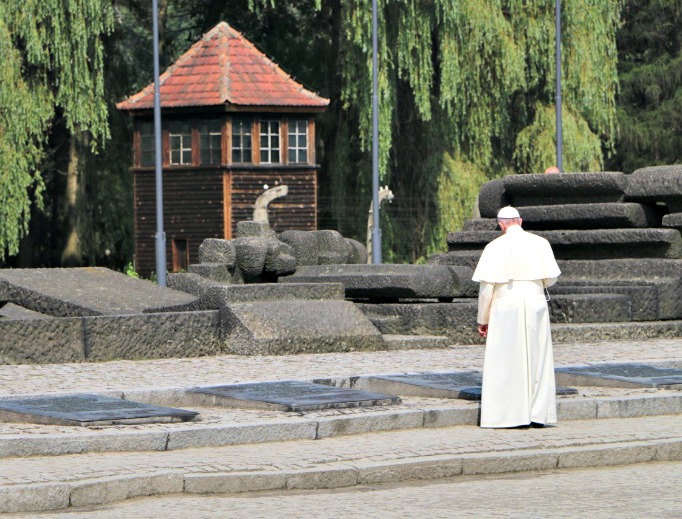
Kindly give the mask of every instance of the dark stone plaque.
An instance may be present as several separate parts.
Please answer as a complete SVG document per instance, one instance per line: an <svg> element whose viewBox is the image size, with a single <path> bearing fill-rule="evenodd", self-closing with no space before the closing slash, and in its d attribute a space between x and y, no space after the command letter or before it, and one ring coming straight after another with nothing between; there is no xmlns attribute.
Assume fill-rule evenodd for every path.
<svg viewBox="0 0 682 519"><path fill-rule="evenodd" d="M431 373L423 373L399 375L379 376L371 377L368 381L369 387L373 390L383 390L406 396L419 396L473 400L480 400L481 396L482 373L474 371L466 372ZM573 388L557 387L557 395L564 395L577 394L577 390Z"/></svg>
<svg viewBox="0 0 682 519"><path fill-rule="evenodd" d="M194 397L199 397L200 403L236 407L271 409L290 411L306 411L326 409L396 404L401 402L400 398L390 395L345 388L341 388L319 384L300 381L277 381L269 382L240 384L197 388L190 390Z"/></svg>
<svg viewBox="0 0 682 519"><path fill-rule="evenodd" d="M673 386L678 386L673 388L682 388L682 370L679 369L632 363L625 363L621 364L599 364L588 366L557 368L557 379L561 379L562 383L569 383L577 385L611 386L616 387L656 387L665 388Z"/></svg>
<svg viewBox="0 0 682 519"><path fill-rule="evenodd" d="M474 371L463 371L461 372L431 373L420 373L397 375L374 376L367 379L366 384L368 389L376 391L384 391L406 396L418 396L438 398L470 398L461 394L463 389L481 385L482 373Z"/></svg>
<svg viewBox="0 0 682 519"><path fill-rule="evenodd" d="M480 400L482 392L480 387L470 387L468 388L463 388L460 392L460 396L459 398L471 400ZM574 395L578 394L577 389L568 387L560 387L562 386L556 388L556 395L559 396Z"/></svg>
<svg viewBox="0 0 682 519"><path fill-rule="evenodd" d="M49 424L54 425L106 425L188 421L196 417L199 413L182 409L163 407L132 401L91 394L80 394L64 396L23 398L11 400L0 400L0 421Z"/></svg>

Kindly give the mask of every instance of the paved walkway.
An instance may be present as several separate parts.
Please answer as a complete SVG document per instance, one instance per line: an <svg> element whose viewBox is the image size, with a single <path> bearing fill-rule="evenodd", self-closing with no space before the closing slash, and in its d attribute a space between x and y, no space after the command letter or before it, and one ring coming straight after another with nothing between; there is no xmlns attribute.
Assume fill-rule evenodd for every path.
<svg viewBox="0 0 682 519"><path fill-rule="evenodd" d="M480 518L535 518L638 519L649 517L664 519L680 518L681 512L679 483L682 479L682 463L656 463L592 469L570 470L450 479L434 482L376 486L361 486L348 489L307 492L277 492L241 495L173 496L139 499L94 508L80 509L77 516L93 519L128 517L142 517L150 519L213 518L239 517L244 519L301 518L338 519L364 517L389 518L422 518L427 519L469 517ZM38 515L45 519L65 516L63 512ZM33 514L11 514L7 517L37 517Z"/></svg>
<svg viewBox="0 0 682 519"><path fill-rule="evenodd" d="M124 452L91 452L58 456L0 457L0 503L8 510L29 510L32 505L53 509L116 501L140 495L247 491L258 490L339 487L391 481L498 472L596 466L682 459L682 414L632 418L563 421L558 427L524 430L485 430L471 425L420 429L422 422L398 430L328 438L243 444L169 450L168 442L179 435L160 435L161 445L136 450L128 444L176 425L170 424L119 426ZM338 378L370 374L481 369L484 347L471 345L439 350L424 350L251 357L232 356L77 364L0 366L0 397L46 393L159 391L193 386L264 380ZM682 367L682 339L555 345L555 358L558 366L611 362L659 362ZM107 442L119 432L110 428L76 428L18 424L0 424L0 445L20 438L24 441L55 438L78 449L80 435L103 434ZM395 505L395 489L381 489L387 517L401 517L394 512L433 506L433 517L456 517L436 485L409 488L422 497L403 496ZM257 411L205 409L201 413L209 435L210 425L242 420L246 423L290 420L293 426L314 416ZM444 404L436 399L405 399L404 413ZM638 390L581 388L579 398L614 392L626 397L629 391L659 393L655 390ZM235 509L265 499L253 517L274 516L259 512L275 504L266 497L250 498L239 497ZM320 418L333 413L367 414L367 420L379 420L382 413L361 409L319 412ZM296 517L302 503L290 495L281 517ZM314 494L311 510L324 510L326 495ZM153 500L143 501L141 516L154 517ZM339 509L340 516L363 510L354 506ZM506 515L492 503L485 513ZM552 517L540 508L529 508L529 513ZM464 514L476 510L474 501L462 508ZM181 499L172 498L169 507L184 506ZM474 480L447 485L475 484ZM454 405L477 406L473 401ZM305 516L326 516L305 511ZM389 411L383 419L393 420ZM669 510L662 507L660 517Z"/></svg>
<svg viewBox="0 0 682 519"><path fill-rule="evenodd" d="M378 374L466 369L482 370L484 345L466 345L436 350L411 350L245 357L234 355L172 359L41 365L0 365L0 396L32 394L116 391L188 387L198 385L211 385L253 381L346 377L367 374ZM624 341L556 344L554 348L556 366L561 366L611 362L645 361L662 362L678 361L682 366L682 338L641 341Z"/></svg>

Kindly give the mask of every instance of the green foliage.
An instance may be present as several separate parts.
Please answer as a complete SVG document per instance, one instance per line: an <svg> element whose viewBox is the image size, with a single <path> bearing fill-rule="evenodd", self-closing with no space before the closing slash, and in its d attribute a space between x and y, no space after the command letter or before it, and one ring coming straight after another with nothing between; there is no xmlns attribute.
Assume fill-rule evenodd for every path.
<svg viewBox="0 0 682 519"><path fill-rule="evenodd" d="M488 179L483 170L478 167L473 163L457 160L445 152L443 160L442 168L438 177L437 184L436 203L438 208L437 219L431 233L431 244L428 251L429 254L447 251L446 237L448 232L460 230L466 220L473 217L474 208L480 188Z"/></svg>
<svg viewBox="0 0 682 519"><path fill-rule="evenodd" d="M555 163L552 119L555 93L554 44L555 35L554 0L432 0L379 0L379 83L380 175L397 195L388 218L398 221L384 228L384 237L393 256L412 261L443 240L432 233L443 232L442 225L456 225L456 218L447 215L445 200L454 193L443 194L438 190L454 184L455 172L484 172L488 179L509 173L539 171ZM564 135L564 164L574 170L598 170L603 163L603 150L610 154L617 134L616 97L618 85L615 38L620 16L620 3L597 0L566 0L562 2ZM343 110L357 110L361 149L368 153L371 145L371 3L367 0L352 0L344 4L341 56ZM456 165L444 165L444 157L457 157ZM470 203L466 194L454 205ZM409 237L401 241L393 232ZM474 185L482 177L474 174Z"/></svg>
<svg viewBox="0 0 682 519"><path fill-rule="evenodd" d="M0 67L0 163L4 164L0 178L0 217L3 223L0 232L0 260L17 253L20 239L27 233L33 201L41 208L44 184L40 169L45 153L48 128L57 116L71 133L77 129L90 132L93 148L108 137L107 110L103 98L104 83L102 73L104 63L101 36L110 30L112 21L110 1L105 0L24 0L19 8L11 2L0 2L0 51L3 57Z"/></svg>
<svg viewBox="0 0 682 519"><path fill-rule="evenodd" d="M555 161L556 155L556 128L555 107L551 105L545 106L538 104L535 111L535 120L517 135L514 162L517 171L521 173L542 173L547 166ZM597 135L592 132L584 119L574 113L569 109L563 107L562 112L563 129L565 136L563 143L564 154L566 158L563 164L563 171L570 172L601 171L603 166L601 147L602 143Z"/></svg>
<svg viewBox="0 0 682 519"><path fill-rule="evenodd" d="M618 98L620 133L616 156L611 160L610 167L629 172L644 166L679 163L682 159L682 33L682 3L678 0L623 0L623 25L618 34L619 67L621 90Z"/></svg>

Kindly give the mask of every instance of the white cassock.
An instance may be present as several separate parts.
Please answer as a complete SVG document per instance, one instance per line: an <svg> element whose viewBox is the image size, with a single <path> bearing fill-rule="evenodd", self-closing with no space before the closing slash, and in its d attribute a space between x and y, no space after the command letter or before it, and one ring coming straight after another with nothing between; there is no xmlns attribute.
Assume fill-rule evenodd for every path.
<svg viewBox="0 0 682 519"><path fill-rule="evenodd" d="M544 424L556 423L556 390L549 315L544 289L554 284L560 272L549 243L543 238L525 231L519 225L508 227L507 232L490 243L485 247L472 279L480 283L478 323L489 325L484 359L480 426L498 428L527 425L533 422Z"/></svg>

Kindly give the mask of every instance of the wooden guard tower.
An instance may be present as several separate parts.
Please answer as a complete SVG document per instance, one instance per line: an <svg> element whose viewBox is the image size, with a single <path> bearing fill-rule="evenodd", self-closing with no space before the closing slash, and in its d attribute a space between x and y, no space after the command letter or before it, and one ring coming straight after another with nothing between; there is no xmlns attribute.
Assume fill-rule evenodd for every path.
<svg viewBox="0 0 682 519"><path fill-rule="evenodd" d="M274 230L315 230L317 226L317 166L315 156L315 114L325 110L330 101L305 89L227 23L222 22L205 35L159 77L162 121L164 221L169 271L177 272L198 261L198 247L203 239L209 237L231 239L238 221L251 219L255 201L269 186L288 185L288 195L270 204L269 219ZM155 268L155 244L156 220L153 106L154 84L116 105L134 117L133 151L135 268L143 275L149 275Z"/></svg>

